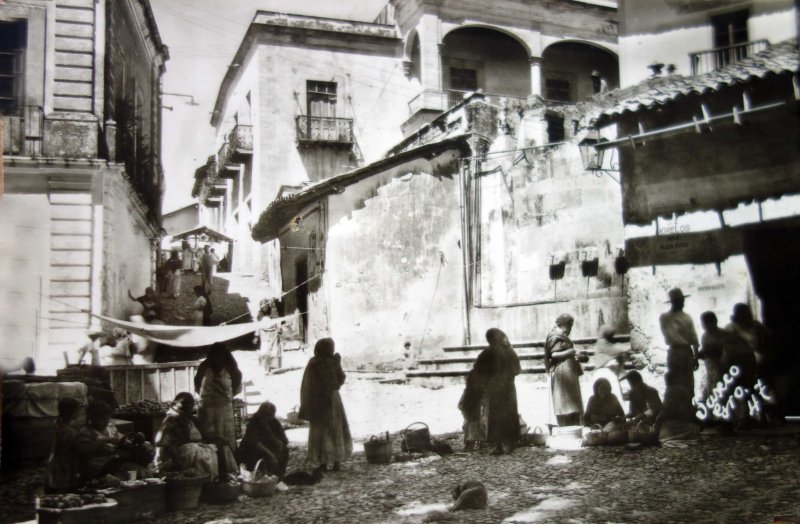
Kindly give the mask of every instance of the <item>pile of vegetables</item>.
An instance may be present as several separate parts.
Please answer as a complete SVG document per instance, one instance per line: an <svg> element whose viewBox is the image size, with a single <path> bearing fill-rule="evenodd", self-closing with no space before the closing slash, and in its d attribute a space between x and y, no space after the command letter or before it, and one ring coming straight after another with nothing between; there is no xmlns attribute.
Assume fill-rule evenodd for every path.
<svg viewBox="0 0 800 524"><path fill-rule="evenodd" d="M72 493L68 494L46 495L41 498L39 504L41 508L57 509L78 508L92 504L101 504L107 502L105 495L97 493L88 493L76 494Z"/></svg>
<svg viewBox="0 0 800 524"><path fill-rule="evenodd" d="M172 403L166 402L162 402L152 399L145 399L142 400L122 405L116 411L117 414L154 414L165 413L170 407Z"/></svg>

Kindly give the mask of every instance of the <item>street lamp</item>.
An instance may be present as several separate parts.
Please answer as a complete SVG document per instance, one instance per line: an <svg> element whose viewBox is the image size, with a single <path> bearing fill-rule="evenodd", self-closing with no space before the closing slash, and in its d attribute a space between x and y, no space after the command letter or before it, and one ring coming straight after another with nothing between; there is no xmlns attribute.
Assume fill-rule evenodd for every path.
<svg viewBox="0 0 800 524"><path fill-rule="evenodd" d="M602 138L596 128L591 128L585 137L578 144L581 155L583 165L585 170L592 171L598 171L602 170L603 160L605 150L595 147L608 140Z"/></svg>
<svg viewBox="0 0 800 524"><path fill-rule="evenodd" d="M196 102L194 96L192 95L183 94L167 92L161 92L162 95L166 95L180 97L189 98L189 100L186 104L193 106L199 106L200 104Z"/></svg>

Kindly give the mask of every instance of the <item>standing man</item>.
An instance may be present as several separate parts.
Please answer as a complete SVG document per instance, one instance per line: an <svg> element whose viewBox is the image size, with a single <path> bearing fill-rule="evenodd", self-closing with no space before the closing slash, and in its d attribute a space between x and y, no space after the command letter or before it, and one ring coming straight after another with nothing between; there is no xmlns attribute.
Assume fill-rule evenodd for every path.
<svg viewBox="0 0 800 524"><path fill-rule="evenodd" d="M678 288L673 288L668 293L671 310L660 315L660 327L666 343L669 347L667 355L667 368L674 378L674 382L687 388L690 394L694 396L694 382L693 371L699 368L698 357L698 351L699 343L693 322L690 316L683 311L686 295Z"/></svg>
<svg viewBox="0 0 800 524"><path fill-rule="evenodd" d="M216 264L214 254L210 252L210 245L205 245L203 249L203 254L200 260L200 264L201 280L204 291L209 296L212 292L212 285L214 269Z"/></svg>
<svg viewBox="0 0 800 524"><path fill-rule="evenodd" d="M491 328L485 333L489 347L480 353L472 371L484 386L487 415L487 440L496 446L493 455L499 455L512 452L519 439L519 419L515 383L515 378L521 371L519 358L512 348L505 333L498 328Z"/></svg>

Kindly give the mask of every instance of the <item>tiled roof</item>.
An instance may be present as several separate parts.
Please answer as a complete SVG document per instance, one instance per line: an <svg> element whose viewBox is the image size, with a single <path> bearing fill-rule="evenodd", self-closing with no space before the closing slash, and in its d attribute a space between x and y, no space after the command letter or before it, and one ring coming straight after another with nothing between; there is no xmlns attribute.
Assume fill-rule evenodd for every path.
<svg viewBox="0 0 800 524"><path fill-rule="evenodd" d="M774 45L739 62L709 73L690 77L678 75L652 78L629 88L614 91L594 100L600 105L610 100L614 104L599 113L598 125L605 125L615 120L624 113L645 110L671 102L683 97L695 94L699 95L717 91L728 86L748 83L756 79L762 79L772 75L797 72L799 58L797 40L793 38Z"/></svg>

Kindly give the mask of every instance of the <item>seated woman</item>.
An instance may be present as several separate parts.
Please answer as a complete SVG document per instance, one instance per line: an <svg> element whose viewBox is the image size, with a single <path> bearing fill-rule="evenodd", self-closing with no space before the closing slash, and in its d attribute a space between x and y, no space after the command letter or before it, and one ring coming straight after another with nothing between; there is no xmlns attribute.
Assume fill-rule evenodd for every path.
<svg viewBox="0 0 800 524"><path fill-rule="evenodd" d="M675 440L692 440L698 438L700 427L695 416L695 412L692 402L692 394L672 373L668 372L664 375L666 387L662 409L656 420L656 424L659 430L659 441L664 442Z"/></svg>
<svg viewBox="0 0 800 524"><path fill-rule="evenodd" d="M587 426L599 425L605 429L611 430L610 426L615 426L620 424L624 424L625 414L623 409L619 401L616 396L612 394L612 386L608 379L601 378L596 380L593 386L594 394L589 398L584 416L584 425Z"/></svg>
<svg viewBox="0 0 800 524"><path fill-rule="evenodd" d="M285 474L289 456L288 445L288 440L281 424L275 417L276 408L271 402L263 402L247 425L245 433L238 450L239 462L244 463L248 469L252 471L258 461L263 459L267 472L280 478Z"/></svg>
<svg viewBox="0 0 800 524"><path fill-rule="evenodd" d="M49 490L56 491L68 491L77 484L77 466L72 448L79 429L74 424L78 416L81 403L76 399L69 396L60 400L58 404L58 417L56 421L56 431L52 450L48 462L47 468L46 485Z"/></svg>
<svg viewBox="0 0 800 524"><path fill-rule="evenodd" d="M228 473L235 473L237 469L235 458L229 447L222 442L206 443L198 428L197 422L194 416L195 408L195 400L189 392L182 392L177 395L163 422L155 440L156 448L155 462L160 471L180 471L191 468L199 473L208 475L210 481L216 480Z"/></svg>
<svg viewBox="0 0 800 524"><path fill-rule="evenodd" d="M629 412L627 416L634 424L643 421L647 424L653 425L662 408L662 402L656 389L644 383L643 379L638 371L630 371L624 378L630 384L629 399Z"/></svg>
<svg viewBox="0 0 800 524"><path fill-rule="evenodd" d="M141 477L146 471L146 467L152 458L152 448L139 434L124 438L114 426L109 424L112 408L104 402L96 400L90 403L86 411L87 425L79 432L74 441L73 448L79 468L81 482L86 482L109 474L124 477L125 472L136 470Z"/></svg>

